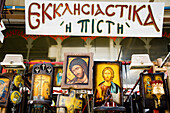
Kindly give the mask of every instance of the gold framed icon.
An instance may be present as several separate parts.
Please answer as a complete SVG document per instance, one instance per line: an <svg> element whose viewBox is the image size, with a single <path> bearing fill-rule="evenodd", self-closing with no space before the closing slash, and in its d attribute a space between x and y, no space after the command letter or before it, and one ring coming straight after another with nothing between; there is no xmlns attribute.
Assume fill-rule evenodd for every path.
<svg viewBox="0 0 170 113"><path fill-rule="evenodd" d="M62 83L61 88L66 89L70 88L77 89L92 89L92 75L93 59L93 53L65 53L64 56L65 60L64 58L63 72Z"/></svg>

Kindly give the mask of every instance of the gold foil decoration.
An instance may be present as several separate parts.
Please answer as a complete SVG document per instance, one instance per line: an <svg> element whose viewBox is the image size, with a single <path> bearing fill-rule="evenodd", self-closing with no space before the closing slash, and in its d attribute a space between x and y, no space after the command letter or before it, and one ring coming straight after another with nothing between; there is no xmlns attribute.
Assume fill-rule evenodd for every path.
<svg viewBox="0 0 170 113"><path fill-rule="evenodd" d="M34 79L33 92L33 96L35 100L38 99L42 98L40 99L46 99L44 100L49 99L50 95L51 85L51 76L42 74L38 74L34 76L35 78Z"/></svg>

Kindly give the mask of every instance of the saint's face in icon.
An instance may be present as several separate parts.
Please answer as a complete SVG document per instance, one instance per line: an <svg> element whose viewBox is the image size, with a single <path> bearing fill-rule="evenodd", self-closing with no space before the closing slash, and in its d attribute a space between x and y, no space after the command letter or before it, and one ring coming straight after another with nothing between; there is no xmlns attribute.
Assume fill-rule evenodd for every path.
<svg viewBox="0 0 170 113"><path fill-rule="evenodd" d="M83 68L79 65L74 65L72 68L72 70L73 74L79 78L82 78L84 73L84 72Z"/></svg>
<svg viewBox="0 0 170 113"><path fill-rule="evenodd" d="M106 70L105 69L104 74L103 76L105 81L110 81L112 76L110 70Z"/></svg>
<svg viewBox="0 0 170 113"><path fill-rule="evenodd" d="M69 84L75 84L73 83L78 84L76 83L80 84L79 83L87 84L88 82L88 69L87 64L85 60L80 58L77 58L73 59L70 63L69 68L71 72L72 75L73 73L74 77L74 78L70 80L69 78L67 82Z"/></svg>

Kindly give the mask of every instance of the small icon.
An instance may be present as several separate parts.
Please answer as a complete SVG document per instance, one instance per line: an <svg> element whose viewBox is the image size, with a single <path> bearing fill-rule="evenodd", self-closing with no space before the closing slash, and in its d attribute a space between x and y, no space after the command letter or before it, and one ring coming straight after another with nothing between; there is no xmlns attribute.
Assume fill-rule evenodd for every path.
<svg viewBox="0 0 170 113"><path fill-rule="evenodd" d="M51 65L50 67L49 65L47 68L47 73L51 73L52 69Z"/></svg>
<svg viewBox="0 0 170 113"><path fill-rule="evenodd" d="M34 70L35 73L39 73L40 71L39 67L35 67Z"/></svg>
<svg viewBox="0 0 170 113"><path fill-rule="evenodd" d="M42 70L45 70L46 66L45 64L42 64L41 67Z"/></svg>

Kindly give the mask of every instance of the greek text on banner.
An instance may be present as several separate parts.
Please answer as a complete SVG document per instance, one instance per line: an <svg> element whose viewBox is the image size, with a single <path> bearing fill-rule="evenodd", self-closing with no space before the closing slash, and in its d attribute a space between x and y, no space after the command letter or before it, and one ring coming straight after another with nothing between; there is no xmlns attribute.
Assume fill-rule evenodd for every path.
<svg viewBox="0 0 170 113"><path fill-rule="evenodd" d="M104 2L70 1L52 1L30 0L25 0L26 30L27 35L33 34L31 35L56 35L79 36L118 36L123 37L121 36L132 37L161 37L162 35L163 20L164 12L164 3L158 2L151 3L147 2Z"/></svg>

